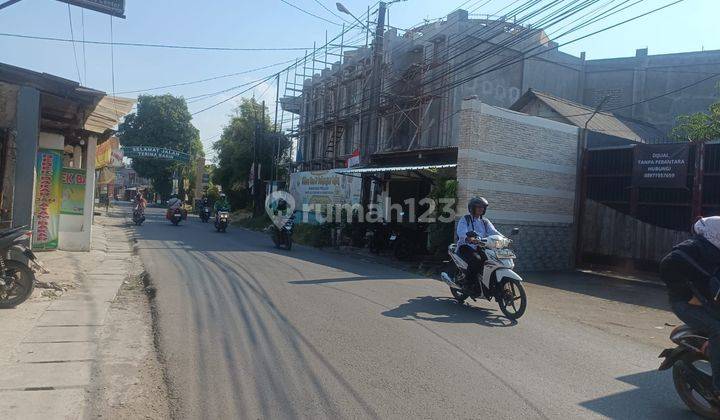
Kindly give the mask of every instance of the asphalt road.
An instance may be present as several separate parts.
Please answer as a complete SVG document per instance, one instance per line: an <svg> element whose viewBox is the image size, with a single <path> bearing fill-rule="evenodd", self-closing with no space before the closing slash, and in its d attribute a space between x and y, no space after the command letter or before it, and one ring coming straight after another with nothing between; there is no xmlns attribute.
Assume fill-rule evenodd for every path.
<svg viewBox="0 0 720 420"><path fill-rule="evenodd" d="M297 245L291 252L274 249L268 235L232 227L223 235L194 217L177 227L164 220L159 210L149 209L147 223L137 229L139 255L157 288L158 338L174 400L174 417L191 419L242 418L484 418L489 419L566 418L678 419L690 416L672 389L670 374L657 371L659 346L622 332L622 322L602 328L583 319L603 319L603 310L630 325L633 316L653 318L662 311L539 285L528 284L529 309L515 326L507 321L494 303L478 302L464 307L451 300L448 288L441 283L351 256L332 254Z"/></svg>

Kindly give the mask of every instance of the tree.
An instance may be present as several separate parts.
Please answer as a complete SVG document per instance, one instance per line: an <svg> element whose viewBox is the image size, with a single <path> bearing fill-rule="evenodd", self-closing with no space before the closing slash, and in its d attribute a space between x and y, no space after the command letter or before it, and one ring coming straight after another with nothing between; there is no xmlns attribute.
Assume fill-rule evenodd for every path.
<svg viewBox="0 0 720 420"><path fill-rule="evenodd" d="M190 154L190 163L186 164L179 162L146 158L134 158L132 166L139 175L151 180L154 188L162 197L167 197L171 194L173 172L177 172L179 179L187 178L192 180L195 174L191 164L199 157L203 156L203 150L198 131L191 123L191 118L185 99L169 95L141 95L138 99L136 112L127 116L124 121L119 127L118 137L124 146L148 146L161 147L180 151ZM179 186L182 192L183 185L180 181Z"/></svg>
<svg viewBox="0 0 720 420"><path fill-rule="evenodd" d="M679 116L677 120L677 125L672 129L672 136L679 140L695 142L703 142L720 138L720 102L716 102L709 106L708 112L703 112L687 115Z"/></svg>
<svg viewBox="0 0 720 420"><path fill-rule="evenodd" d="M224 129L221 138L212 145L217 154L217 166L214 170L212 178L213 182L222 186L223 191L227 194L234 208L243 208L247 206L249 201L249 185L254 153L253 146L257 144L257 159L259 163L259 178L265 180L270 179L277 160L279 146L281 161L289 161L289 153L290 141L284 136L274 132L270 119L262 105L253 99L243 99L241 103L235 110L235 114Z"/></svg>

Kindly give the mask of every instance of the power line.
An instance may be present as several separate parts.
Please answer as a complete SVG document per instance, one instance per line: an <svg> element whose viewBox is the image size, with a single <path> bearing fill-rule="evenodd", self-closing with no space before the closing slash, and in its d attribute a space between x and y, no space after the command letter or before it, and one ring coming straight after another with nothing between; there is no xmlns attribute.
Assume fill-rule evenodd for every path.
<svg viewBox="0 0 720 420"><path fill-rule="evenodd" d="M256 48L250 47L246 48L240 47L225 47L203 46L195 46L145 43L93 41L91 40L76 41L72 39L53 37L48 37L10 33L0 33L0 36L27 39L61 42L81 42L84 44L135 47L162 48L173 49L195 50L214 51L302 51L308 49L303 47L260 47Z"/></svg>
<svg viewBox="0 0 720 420"><path fill-rule="evenodd" d="M218 106L231 100L259 86L264 82L270 80L274 75L269 76L271 77L266 78L244 90L221 101L200 110L190 114L193 116Z"/></svg>
<svg viewBox="0 0 720 420"><path fill-rule="evenodd" d="M301 8L291 3L286 0L279 0L282 2L306 14L326 22L337 26L342 26L342 25L338 23L322 17Z"/></svg>
<svg viewBox="0 0 720 420"><path fill-rule="evenodd" d="M78 59L76 49L74 38L74 32L72 20L71 8L68 2L67 6L70 30L74 60L78 78L78 80L81 85L83 84L78 63Z"/></svg>
<svg viewBox="0 0 720 420"><path fill-rule="evenodd" d="M86 55L85 32L85 23L84 8L81 8L81 12L82 34L82 39L83 43L82 44L83 62L84 78L87 84L87 62Z"/></svg>
<svg viewBox="0 0 720 420"><path fill-rule="evenodd" d="M324 9L337 18L345 22L345 23L349 23L349 22L326 6L324 4L321 0L313 0Z"/></svg>
<svg viewBox="0 0 720 420"><path fill-rule="evenodd" d="M160 86L142 89L130 90L118 92L118 94L137 93L145 92L175 87L195 84L241 75L250 73L288 63L295 62L295 58L291 60L289 60L260 67L250 69L243 71L232 73L186 82L182 82Z"/></svg>

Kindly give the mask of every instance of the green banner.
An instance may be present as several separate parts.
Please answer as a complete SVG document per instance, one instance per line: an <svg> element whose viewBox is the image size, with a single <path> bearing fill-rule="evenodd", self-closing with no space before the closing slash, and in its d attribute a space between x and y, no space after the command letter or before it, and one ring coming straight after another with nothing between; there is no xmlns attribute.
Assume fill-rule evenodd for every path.
<svg viewBox="0 0 720 420"><path fill-rule="evenodd" d="M62 165L62 151L57 150L39 149L37 155L36 171L35 202L33 225L33 249L42 250L56 249L58 245L58 238L61 192L60 174Z"/></svg>
<svg viewBox="0 0 720 420"><path fill-rule="evenodd" d="M61 172L62 196L60 214L81 215L83 214L85 194L86 176L85 170L77 169L63 168Z"/></svg>
<svg viewBox="0 0 720 420"><path fill-rule="evenodd" d="M145 146L124 146L122 149L124 156L130 158L146 158L166 160L173 160L188 163L190 160L190 155L186 153L174 150L164 148Z"/></svg>

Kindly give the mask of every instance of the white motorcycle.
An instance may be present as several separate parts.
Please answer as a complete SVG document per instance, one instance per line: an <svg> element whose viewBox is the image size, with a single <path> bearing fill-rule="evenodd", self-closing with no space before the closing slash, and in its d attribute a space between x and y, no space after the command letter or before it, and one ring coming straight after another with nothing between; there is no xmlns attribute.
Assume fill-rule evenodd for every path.
<svg viewBox="0 0 720 420"><path fill-rule="evenodd" d="M473 299L484 298L490 301L494 298L504 315L513 320L519 319L525 312L527 305L527 296L520 276L513 271L516 256L510 247L512 240L502 235L493 235L479 240L477 252L484 252L486 259L480 281L469 287L465 278L468 267L467 263L456 253L457 244L451 244L448 248L448 253L454 265L454 273L442 272L441 277L449 286L453 296L459 303L463 303L467 298ZM516 235L519 231L516 227L511 233Z"/></svg>

